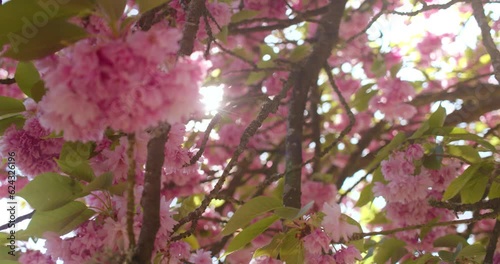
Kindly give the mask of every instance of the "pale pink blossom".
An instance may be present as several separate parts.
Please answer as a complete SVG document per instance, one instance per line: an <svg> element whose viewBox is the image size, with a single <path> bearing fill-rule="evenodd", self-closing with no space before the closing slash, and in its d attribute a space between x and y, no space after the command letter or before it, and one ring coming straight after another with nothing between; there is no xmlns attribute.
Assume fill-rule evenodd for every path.
<svg viewBox="0 0 500 264"><path fill-rule="evenodd" d="M358 249L353 246L349 246L346 248L344 248L337 252L334 256L335 259L337 264L352 264L356 263L356 260L360 260L363 258L362 257Z"/></svg>
<svg viewBox="0 0 500 264"><path fill-rule="evenodd" d="M3 136L0 140L0 156L4 157L8 157L8 152L16 152L16 165L22 172L25 176L33 177L39 174L47 172L58 172L59 170L55 159L59 158L59 155L63 144L63 140L59 138L45 138L51 133L41 126L37 118L31 118L26 121L23 129L18 130L14 125L10 127L4 132Z"/></svg>
<svg viewBox="0 0 500 264"><path fill-rule="evenodd" d="M409 158L411 160L419 160L423 157L424 153L424 151L423 147L419 144L412 144L408 146L405 153L406 153L408 159Z"/></svg>
<svg viewBox="0 0 500 264"><path fill-rule="evenodd" d="M22 254L21 255L18 260L20 264L55 264L55 262L49 255L45 255L39 251L33 250L28 250L28 251Z"/></svg>
<svg viewBox="0 0 500 264"><path fill-rule="evenodd" d="M353 233L360 232L358 227L350 224L346 221L345 217L341 215L340 205L336 203L324 203L322 212L325 213L322 223L326 233L336 242L340 241L341 237L346 242Z"/></svg>
<svg viewBox="0 0 500 264"><path fill-rule="evenodd" d="M329 250L329 245L331 240L321 229L317 228L308 235L303 238L303 242L305 250L311 254L321 254L323 250L323 252L328 252Z"/></svg>
<svg viewBox="0 0 500 264"><path fill-rule="evenodd" d="M279 260L275 259L265 255L252 259L249 264L282 264L283 262Z"/></svg>
<svg viewBox="0 0 500 264"><path fill-rule="evenodd" d="M200 249L193 253L191 254L189 258L189 260L191 263L202 264L212 264L211 252L209 251L205 251L201 249Z"/></svg>
<svg viewBox="0 0 500 264"><path fill-rule="evenodd" d="M315 208L319 209L323 203L329 203L334 202L337 194L337 189L335 185L321 182L317 181L305 181L302 186L302 195L301 197L302 205L305 205L313 200L315 204Z"/></svg>
<svg viewBox="0 0 500 264"><path fill-rule="evenodd" d="M334 256L328 255L306 255L305 263L308 264L337 264L337 262L335 260Z"/></svg>

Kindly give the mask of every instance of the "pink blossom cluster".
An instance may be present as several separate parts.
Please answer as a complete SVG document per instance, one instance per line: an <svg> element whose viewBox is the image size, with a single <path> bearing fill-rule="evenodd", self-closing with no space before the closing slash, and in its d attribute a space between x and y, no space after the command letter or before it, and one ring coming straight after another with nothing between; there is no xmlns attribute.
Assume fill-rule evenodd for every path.
<svg viewBox="0 0 500 264"><path fill-rule="evenodd" d="M197 110L198 104L192 102L199 98L198 89L210 65L196 54L188 58L181 58L173 65L163 64L174 56L178 49L178 41L181 37L179 30L161 25L157 25L148 32L137 31L119 39L110 39L92 45L89 41L82 41L64 51L43 77L49 90L40 103L40 121L43 126L53 131L59 132L64 131L65 140L98 141L102 139L104 130L108 127L128 133L132 133L143 130L162 121L173 123L181 120Z"/></svg>
<svg viewBox="0 0 500 264"><path fill-rule="evenodd" d="M442 221L446 221L451 220L455 217L452 212L445 209L435 208L431 207L428 203L429 198L440 199L443 191L456 176L460 165L455 162L450 162L443 164L439 170L432 170L421 166L417 169L415 163L423 158L424 154L424 150L422 146L418 144L411 144L403 151L398 151L391 154L388 160L384 160L381 164L381 170L387 183L376 182L373 191L375 195L384 197L387 203L385 208L386 216L392 222L391 227L402 227L425 223L435 219ZM398 233L397 236L407 242L407 246L411 249L426 250L432 250L432 240L444 234L446 228L435 228L424 237L420 239L418 231L407 231Z"/></svg>
<svg viewBox="0 0 500 264"><path fill-rule="evenodd" d="M58 172L58 166L55 160L58 158L64 141L60 138L49 138L50 132L41 126L37 117L30 117L25 123L22 129L17 129L14 124L6 130L0 140L0 157L8 157L8 152L16 152L16 165L23 175L29 176L31 178L39 174L46 172Z"/></svg>
<svg viewBox="0 0 500 264"><path fill-rule="evenodd" d="M41 264L53 264L57 263L50 257L52 256L46 255L44 254L39 251L35 250L28 250L20 256L18 260L19 263L24 264L34 264L32 263Z"/></svg>
<svg viewBox="0 0 500 264"><path fill-rule="evenodd" d="M362 231L358 227L353 225L348 222L345 216L341 214L340 205L334 201L330 202L325 202L323 205L322 212L324 216L321 223L322 227L314 228L311 233L302 238L306 255L307 263L355 263L349 259L362 259L362 258L358 250L354 248L344 249L334 254L331 253L332 249L330 245L332 241L335 242L347 242L352 234Z"/></svg>
<svg viewBox="0 0 500 264"><path fill-rule="evenodd" d="M335 201L337 194L337 187L333 184L307 180L308 181L303 181L302 189L302 193L301 200L303 206L310 202L314 200L314 208L319 210L322 205L326 203L331 203Z"/></svg>
<svg viewBox="0 0 500 264"><path fill-rule="evenodd" d="M387 77L378 79L377 84L380 94L373 97L370 101L370 108L374 111L378 110L385 115L385 119L393 122L399 120L399 118L409 120L417 113L417 109L413 106L406 103L415 96L415 91L411 84L396 78L390 78Z"/></svg>
<svg viewBox="0 0 500 264"><path fill-rule="evenodd" d="M92 260L96 263L106 263L107 253L112 255L123 254L129 246L126 217L127 200L127 196L115 196L109 197L105 192L96 192L87 197L87 203L92 207L102 212L93 220L89 220L83 224L74 231L75 235L69 238L61 238L57 233L45 233L47 253L54 260L58 259L62 260L66 263L85 263ZM163 195L160 202L160 225L155 242L155 252L159 253L168 251L167 242L175 222L172 218L172 212L170 207L170 203ZM133 227L135 237L137 238L141 229L143 216L140 207L136 206L137 210L134 216L134 223ZM134 199L138 206L143 189L141 185L137 185L134 192ZM187 258L186 254L181 257Z"/></svg>
<svg viewBox="0 0 500 264"><path fill-rule="evenodd" d="M262 17L266 17L285 18L286 5L286 1L277 1L257 0L245 0L243 1L244 7L245 9L250 10L255 10L259 12L259 16Z"/></svg>
<svg viewBox="0 0 500 264"><path fill-rule="evenodd" d="M178 123L172 126L168 141L165 146L165 160L162 175L162 192L167 198L181 197L181 196L185 197L204 190L198 182L202 180L204 175L198 171L199 167L199 163L189 165L192 157L195 155L196 151L193 149L186 149L181 146L185 129L184 125Z"/></svg>

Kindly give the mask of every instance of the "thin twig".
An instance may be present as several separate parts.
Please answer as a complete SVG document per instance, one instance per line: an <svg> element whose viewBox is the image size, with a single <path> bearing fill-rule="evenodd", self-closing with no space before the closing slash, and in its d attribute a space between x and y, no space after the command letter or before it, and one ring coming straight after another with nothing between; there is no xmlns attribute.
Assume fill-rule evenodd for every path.
<svg viewBox="0 0 500 264"><path fill-rule="evenodd" d="M16 80L14 78L11 78L7 79L0 79L0 84L5 84L7 85L16 83Z"/></svg>
<svg viewBox="0 0 500 264"><path fill-rule="evenodd" d="M129 166L127 177L127 233L129 241L129 248L134 249L136 245L134 230L133 225L134 227L135 203L134 197L134 192L136 181L136 164L134 156L135 136L133 133L128 136L128 146L127 155Z"/></svg>
<svg viewBox="0 0 500 264"><path fill-rule="evenodd" d="M409 12L402 12L394 10L389 12L389 13L403 16L415 16L421 13L426 11L435 10L446 9L457 3L461 2L465 2L465 0L453 0L443 4L434 4L430 5L424 4L422 8L418 10Z"/></svg>
<svg viewBox="0 0 500 264"><path fill-rule="evenodd" d="M375 232L360 233L356 233L352 236L351 240L359 240L365 237L368 237L380 235L389 235L397 233L404 231L414 230L423 228L443 226L447 226L454 225L463 224L480 221L480 220L487 219L496 218L499 213L497 212L492 212L483 214L473 218L467 219L448 221L444 222L430 223L416 225L404 227L381 231Z"/></svg>

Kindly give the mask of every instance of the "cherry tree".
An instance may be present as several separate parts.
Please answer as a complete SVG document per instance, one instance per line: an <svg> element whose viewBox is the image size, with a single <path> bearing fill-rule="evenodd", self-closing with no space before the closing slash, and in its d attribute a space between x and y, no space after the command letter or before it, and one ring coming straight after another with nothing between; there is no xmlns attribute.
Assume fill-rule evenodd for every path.
<svg viewBox="0 0 500 264"><path fill-rule="evenodd" d="M2 263L311 263L500 263L500 221L500 155L500 87L499 14L493 1L469 0L270 0L12 0L0 2L0 121L1 193L9 220L2 227ZM30 208L29 214L18 215L22 208Z"/></svg>

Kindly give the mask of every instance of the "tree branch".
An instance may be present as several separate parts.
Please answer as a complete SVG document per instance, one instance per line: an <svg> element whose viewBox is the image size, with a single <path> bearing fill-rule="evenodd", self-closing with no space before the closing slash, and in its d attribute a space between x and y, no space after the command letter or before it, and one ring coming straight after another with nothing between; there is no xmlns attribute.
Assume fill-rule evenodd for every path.
<svg viewBox="0 0 500 264"><path fill-rule="evenodd" d="M490 213L483 214L473 218L458 220L448 221L444 222L430 223L416 225L398 228L376 232L356 233L352 236L351 240L359 240L365 237L368 237L380 235L389 235L404 231L413 230L429 227L446 226L476 222L485 219L489 219L498 217L498 212L492 212Z"/></svg>
<svg viewBox="0 0 500 264"><path fill-rule="evenodd" d="M328 7L328 11L321 17L320 22L316 36L318 40L313 47L313 51L304 61L303 66L295 70L291 73L292 95L289 105L289 113L287 123L287 131L285 147L286 170L283 197L283 202L285 206L297 208L301 208L301 170L296 168L301 167L302 161L302 144L304 113L308 93L311 86L316 82L318 75L326 60L330 56L332 48L338 41L338 35L340 24L345 8L346 0L340 0L336 1L331 1Z"/></svg>
<svg viewBox="0 0 500 264"><path fill-rule="evenodd" d="M421 9L414 11L408 12L392 11L388 13L390 13L403 16L414 16L426 11L435 10L446 9L457 3L461 2L465 2L465 0L452 0L448 2L443 4L430 4L432 5L424 4L424 5Z"/></svg>
<svg viewBox="0 0 500 264"><path fill-rule="evenodd" d="M489 209L500 210L500 198L497 198L486 201L480 201L476 203L470 204L452 203L448 202L444 202L436 200L429 200L429 204L434 207L439 208L443 208L455 211L455 212L476 211L474 210Z"/></svg>
<svg viewBox="0 0 500 264"><path fill-rule="evenodd" d="M490 32L492 28L488 24L484 11L484 8L481 0L472 0L471 4L473 9L473 14L481 30L482 40L485 47L491 59L491 63L493 67L495 73L494 75L497 81L500 83L500 51L496 47L496 45L491 36Z"/></svg>
<svg viewBox="0 0 500 264"><path fill-rule="evenodd" d="M7 79L0 79L0 84L7 84L7 85L16 83L16 80L14 78L11 78Z"/></svg>
<svg viewBox="0 0 500 264"><path fill-rule="evenodd" d="M485 258L483 263L488 264L493 264L493 260L495 253L497 243L500 231L500 221L496 220L493 232L492 232L487 248Z"/></svg>
<svg viewBox="0 0 500 264"><path fill-rule="evenodd" d="M189 5L189 9L183 31L183 36L180 42L180 48L179 55L181 56L183 55L188 56L192 53L194 48L194 44L199 27L200 19L203 14L205 7L204 0L192 0Z"/></svg>
<svg viewBox="0 0 500 264"><path fill-rule="evenodd" d="M165 157L165 146L171 126L166 122L154 128L151 132L152 136L148 143L148 154L147 156L144 189L142 194L141 205L144 211L143 216L143 225L140 233L137 247L132 258L133 263L150 263L156 235L160 225L159 221L161 181L161 172ZM183 32L183 36L180 42L179 56L190 55L193 51L194 47L194 43L198 29L199 21L204 9L204 0L191 0L185 26ZM150 14L153 19L149 19L150 23L154 22L154 17L156 13ZM149 24L140 26L145 30Z"/></svg>
<svg viewBox="0 0 500 264"><path fill-rule="evenodd" d="M150 263L156 237L156 235L160 225L160 202L161 180L161 173L165 157L165 146L171 126L166 123L164 123L153 129L151 133L151 138L148 143L147 148L147 156L144 189L142 194L141 203L143 210L143 219L142 226L138 241L136 250L132 259L133 263L141 264L146 263Z"/></svg>
<svg viewBox="0 0 500 264"><path fill-rule="evenodd" d="M16 218L15 223L16 224L17 224L25 220L30 219L31 219L34 214L36 210L33 210L33 211L27 214ZM3 230L4 230L10 227L11 223L7 223L1 226L0 227L0 231Z"/></svg>

